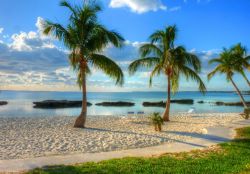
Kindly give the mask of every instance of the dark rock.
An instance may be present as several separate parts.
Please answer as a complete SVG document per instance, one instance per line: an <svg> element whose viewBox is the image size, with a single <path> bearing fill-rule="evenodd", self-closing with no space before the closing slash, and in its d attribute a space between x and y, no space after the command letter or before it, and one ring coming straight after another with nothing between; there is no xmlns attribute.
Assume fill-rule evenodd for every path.
<svg viewBox="0 0 250 174"><path fill-rule="evenodd" d="M0 101L0 105L7 105L9 103L6 101Z"/></svg>
<svg viewBox="0 0 250 174"><path fill-rule="evenodd" d="M241 93L244 95L250 95L250 91L245 91Z"/></svg>
<svg viewBox="0 0 250 174"><path fill-rule="evenodd" d="M215 104L221 106L221 105L225 105L225 103L223 102L215 102Z"/></svg>
<svg viewBox="0 0 250 174"><path fill-rule="evenodd" d="M166 102L161 101L159 102L143 102L143 106L146 107L166 107ZM172 100L170 101L171 103L184 104L192 105L194 102L194 100L192 99L178 99L176 100Z"/></svg>
<svg viewBox="0 0 250 174"><path fill-rule="evenodd" d="M179 99L177 100L171 100L171 103L186 104L190 104L191 106L194 102L194 100L192 99Z"/></svg>
<svg viewBox="0 0 250 174"><path fill-rule="evenodd" d="M51 109L62 108L66 108L81 107L82 105L82 101L76 101L60 100L44 100L46 101L37 102L33 102L34 106L32 107L37 108ZM87 106L91 106L92 104L88 102L87 101Z"/></svg>
<svg viewBox="0 0 250 174"><path fill-rule="evenodd" d="M116 102L108 102L96 103L97 106L114 106L118 107L119 106L130 107L135 105L135 104L131 102L127 102L120 101Z"/></svg>
<svg viewBox="0 0 250 174"><path fill-rule="evenodd" d="M161 101L159 102L143 102L143 106L146 107L166 107L166 102Z"/></svg>
<svg viewBox="0 0 250 174"><path fill-rule="evenodd" d="M215 102L216 105L221 106L243 106L242 102L221 102L217 101L219 102ZM246 103L249 107L250 103L250 102L246 102Z"/></svg>
<svg viewBox="0 0 250 174"><path fill-rule="evenodd" d="M199 101L196 103L202 104L205 102L203 101Z"/></svg>

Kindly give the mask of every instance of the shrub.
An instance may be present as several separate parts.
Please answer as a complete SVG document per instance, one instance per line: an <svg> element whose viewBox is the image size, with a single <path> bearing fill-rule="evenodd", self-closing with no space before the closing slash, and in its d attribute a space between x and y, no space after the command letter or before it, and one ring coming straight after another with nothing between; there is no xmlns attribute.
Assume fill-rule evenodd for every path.
<svg viewBox="0 0 250 174"><path fill-rule="evenodd" d="M151 117L150 116L151 121L153 124L155 128L155 131L161 131L162 129L163 121L164 123L163 119L159 113L153 113Z"/></svg>
<svg viewBox="0 0 250 174"><path fill-rule="evenodd" d="M250 108L246 108L244 109L245 119L249 119L250 113Z"/></svg>

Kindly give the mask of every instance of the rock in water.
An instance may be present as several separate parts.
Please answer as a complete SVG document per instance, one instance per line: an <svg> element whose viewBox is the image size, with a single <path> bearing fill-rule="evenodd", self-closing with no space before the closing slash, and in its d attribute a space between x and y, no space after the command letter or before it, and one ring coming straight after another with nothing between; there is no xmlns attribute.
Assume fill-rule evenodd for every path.
<svg viewBox="0 0 250 174"><path fill-rule="evenodd" d="M164 107L166 106L166 102L161 101L159 102L143 102L143 106L146 107ZM172 100L170 101L171 103L184 104L192 105L194 102L194 100L192 99L175 99L177 100Z"/></svg>
<svg viewBox="0 0 250 174"><path fill-rule="evenodd" d="M0 101L0 105L7 105L9 103L6 101Z"/></svg>
<svg viewBox="0 0 250 174"><path fill-rule="evenodd" d="M34 106L32 107L36 108L51 109L62 108L66 108L81 107L82 105L82 101L76 101L60 100L44 100L46 101L34 102L33 101ZM88 102L87 105L87 106L91 106L92 104Z"/></svg>
<svg viewBox="0 0 250 174"><path fill-rule="evenodd" d="M97 106L108 106L123 107L130 107L135 105L135 103L129 102L117 101L119 102L108 102L96 103Z"/></svg>

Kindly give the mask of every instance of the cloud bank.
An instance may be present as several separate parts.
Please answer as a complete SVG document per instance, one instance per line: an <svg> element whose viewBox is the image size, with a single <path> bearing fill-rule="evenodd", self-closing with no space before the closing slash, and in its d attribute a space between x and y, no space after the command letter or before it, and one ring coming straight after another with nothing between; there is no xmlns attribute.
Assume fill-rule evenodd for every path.
<svg viewBox="0 0 250 174"><path fill-rule="evenodd" d="M16 33L10 36L11 42L6 42L0 41L0 89L7 89L38 90L80 90L76 84L76 75L69 66L68 59L68 50L59 48L51 39L42 35L42 23L44 22L42 18L38 16L36 24L37 29L36 31L22 32ZM148 88L149 77L151 69L140 69L135 76L130 77L127 70L128 66L131 62L139 57L138 51L140 46L146 42L137 42L125 41L123 49L114 48L113 46L109 46L103 50L103 54L115 60L121 67L124 72L125 78L125 85L121 88L115 86L113 81L101 72L92 68L92 73L91 78L88 78L87 87L92 91L143 91L147 90L154 91L164 90L166 84L165 77L161 76L155 78L153 84L153 88ZM201 51L191 50L191 51L199 56L204 67L201 75L205 81L207 72L211 70L212 66L208 66L209 59L217 57L220 51L218 50ZM181 89L188 90L196 89L188 82L182 81Z"/></svg>

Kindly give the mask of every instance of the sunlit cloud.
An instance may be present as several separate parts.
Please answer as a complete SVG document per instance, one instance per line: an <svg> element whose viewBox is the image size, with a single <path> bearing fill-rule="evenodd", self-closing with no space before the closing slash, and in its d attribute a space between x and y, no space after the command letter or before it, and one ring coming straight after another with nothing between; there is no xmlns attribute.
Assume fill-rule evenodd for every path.
<svg viewBox="0 0 250 174"><path fill-rule="evenodd" d="M140 14L143 13L150 11L165 10L168 8L160 1L162 0L111 0L109 6L112 8L117 8L126 7L130 8L132 12L135 12Z"/></svg>
<svg viewBox="0 0 250 174"><path fill-rule="evenodd" d="M0 27L0 34L2 34L4 30L4 28Z"/></svg>

